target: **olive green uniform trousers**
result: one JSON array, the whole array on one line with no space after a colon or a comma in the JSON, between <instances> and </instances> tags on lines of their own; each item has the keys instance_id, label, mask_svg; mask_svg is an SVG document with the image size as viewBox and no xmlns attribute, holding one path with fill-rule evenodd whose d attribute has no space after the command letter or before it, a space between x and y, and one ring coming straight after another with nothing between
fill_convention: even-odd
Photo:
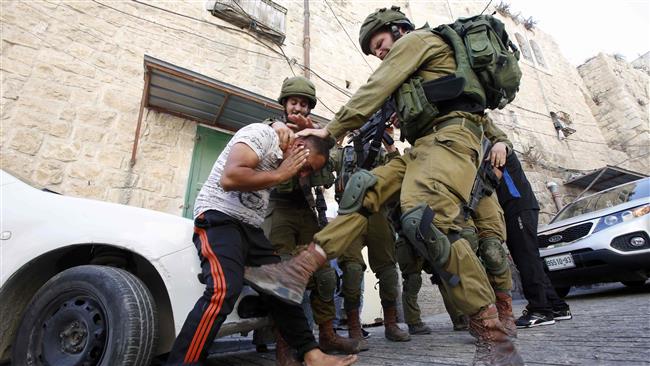
<instances>
[{"instance_id":1,"label":"olive green uniform trousers","mask_svg":"<svg viewBox=\"0 0 650 366\"><path fill-rule=\"evenodd\" d=\"M462 204L468 200L474 179L466 178L475 176L480 158L480 139L467 124L483 125L485 118L474 114L459 112L454 112L435 120L433 132L418 139L412 149L401 157L394 158L385 165L375 168L372 172L377 178L377 183L367 191L363 200L363 207L371 212L379 212L380 208L395 195L399 194L402 211L406 212L422 203L428 204L435 213L434 225L446 234L452 231L460 232L461 228L456 222L457 217L462 214ZM495 302L495 297L484 269L467 240L459 239L451 245L451 254L443 269L448 272L459 276L461 282L456 286L449 289L450 296L464 314L473 315L485 307ZM368 218L359 212L339 216L314 236L315 241L320 244L330 258L337 258L360 236L368 230ZM437 131L435 125L441 122L452 121L458 124L449 124Z\"/></svg>"},{"instance_id":2,"label":"olive green uniform trousers","mask_svg":"<svg viewBox=\"0 0 650 366\"><path fill-rule=\"evenodd\" d=\"M308 207L299 207L283 201L271 201L269 207L265 221L262 227L266 235L269 239L280 256L286 258L297 253L301 246L310 243L314 234L320 230L312 210ZM318 285L313 278L308 287L311 291L310 300L314 321L318 324L334 319L336 315L332 289L332 293L320 294Z\"/></svg>"},{"instance_id":3,"label":"olive green uniform trousers","mask_svg":"<svg viewBox=\"0 0 650 366\"><path fill-rule=\"evenodd\" d=\"M345 301L344 306L346 310L358 309L360 305L361 291L361 278L352 278L348 281L345 273L349 263L358 264L365 271L366 265L361 252L364 245L368 246L368 259L369 265L379 282L379 294L382 305L387 306L392 306L396 304L398 294L397 283L397 276L395 254L395 236L394 231L384 212L378 212L369 216L367 233L356 238L348 247L338 259L339 265L343 272L343 280L342 293Z\"/></svg>"}]
</instances>

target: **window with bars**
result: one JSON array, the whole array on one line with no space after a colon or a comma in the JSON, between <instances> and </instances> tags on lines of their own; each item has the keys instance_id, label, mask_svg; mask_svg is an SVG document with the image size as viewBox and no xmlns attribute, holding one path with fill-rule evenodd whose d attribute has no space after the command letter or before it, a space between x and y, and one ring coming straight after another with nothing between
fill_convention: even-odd
<instances>
[{"instance_id":1,"label":"window with bars","mask_svg":"<svg viewBox=\"0 0 650 366\"><path fill-rule=\"evenodd\" d=\"M205 3L206 10L210 11L213 15L226 21L242 28L247 28L269 39L278 44L283 44L285 37L285 26L287 9L270 0L210 0Z\"/></svg>"},{"instance_id":2,"label":"window with bars","mask_svg":"<svg viewBox=\"0 0 650 366\"><path fill-rule=\"evenodd\" d=\"M534 40L530 40L530 44L536 61L539 66L546 68L547 66L541 49L539 46Z\"/></svg>"},{"instance_id":3,"label":"window with bars","mask_svg":"<svg viewBox=\"0 0 650 366\"><path fill-rule=\"evenodd\" d=\"M519 48L521 51L522 55L526 60L534 63L534 61L530 47L526 39L519 33L515 33L515 37L519 46Z\"/></svg>"}]
</instances>

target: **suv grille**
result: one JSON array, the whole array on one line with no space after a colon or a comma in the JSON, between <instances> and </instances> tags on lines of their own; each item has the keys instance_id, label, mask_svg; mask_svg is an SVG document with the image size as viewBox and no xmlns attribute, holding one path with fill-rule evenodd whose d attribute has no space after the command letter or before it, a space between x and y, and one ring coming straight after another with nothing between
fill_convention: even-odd
<instances>
[{"instance_id":1,"label":"suv grille","mask_svg":"<svg viewBox=\"0 0 650 366\"><path fill-rule=\"evenodd\" d=\"M588 222L577 225L569 227L561 231L550 234L544 234L538 236L538 246L541 248L545 248L551 245L562 243L566 243L574 241L587 235L590 231L593 225L593 222Z\"/></svg>"}]
</instances>

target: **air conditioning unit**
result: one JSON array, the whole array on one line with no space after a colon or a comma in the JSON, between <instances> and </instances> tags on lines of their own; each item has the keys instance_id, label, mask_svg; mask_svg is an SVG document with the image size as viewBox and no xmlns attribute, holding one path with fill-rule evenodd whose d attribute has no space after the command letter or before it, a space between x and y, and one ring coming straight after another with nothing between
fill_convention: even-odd
<instances>
[{"instance_id":1,"label":"air conditioning unit","mask_svg":"<svg viewBox=\"0 0 650 366\"><path fill-rule=\"evenodd\" d=\"M287 9L269 0L210 0L205 2L205 8L213 15L230 23L245 29L249 29L269 39L278 44L283 44L285 37L285 28Z\"/></svg>"}]
</instances>

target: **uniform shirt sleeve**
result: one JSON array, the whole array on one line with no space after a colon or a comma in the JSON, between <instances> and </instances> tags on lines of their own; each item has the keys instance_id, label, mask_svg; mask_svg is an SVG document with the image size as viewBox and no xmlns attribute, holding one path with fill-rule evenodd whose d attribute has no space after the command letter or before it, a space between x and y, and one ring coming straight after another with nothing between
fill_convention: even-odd
<instances>
[{"instance_id":1,"label":"uniform shirt sleeve","mask_svg":"<svg viewBox=\"0 0 650 366\"><path fill-rule=\"evenodd\" d=\"M373 113L378 110L388 97L414 73L422 65L437 55L446 44L442 42L433 42L427 41L427 35L434 36L428 31L426 32L412 32L405 35L396 42L365 85L361 86L351 98L336 114L333 119L326 127L330 135L337 139L341 138L346 132L353 130L362 126Z\"/></svg>"},{"instance_id":2,"label":"uniform shirt sleeve","mask_svg":"<svg viewBox=\"0 0 650 366\"><path fill-rule=\"evenodd\" d=\"M496 125L491 118L486 118L487 122L484 126L484 130L485 136L493 145L499 142L502 142L506 144L508 148L508 153L511 153L513 151L513 147L512 143L508 138L506 134L499 128Z\"/></svg>"}]
</instances>

